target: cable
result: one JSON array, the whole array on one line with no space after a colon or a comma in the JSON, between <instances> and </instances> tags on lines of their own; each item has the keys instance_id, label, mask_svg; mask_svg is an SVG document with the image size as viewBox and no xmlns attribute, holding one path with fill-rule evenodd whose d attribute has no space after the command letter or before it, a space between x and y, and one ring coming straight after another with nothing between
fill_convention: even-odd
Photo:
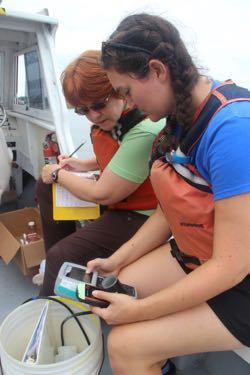
<instances>
[{"instance_id":1,"label":"cable","mask_svg":"<svg viewBox=\"0 0 250 375\"><path fill-rule=\"evenodd\" d=\"M61 324L61 338L62 346L64 346L64 340L63 329L64 325L69 319L74 318L79 326L89 346L91 344L89 339L78 318L78 316L84 315L88 315L93 314L92 311L87 311L83 312L75 313L74 312L68 305L61 301L56 298L51 297L47 297L37 296L38 297L31 298L23 302L23 304L27 303L27 302L39 299L51 300L60 304L66 308L71 314L71 315L65 318ZM100 375L102 370L105 358L105 351L104 336L102 333L102 349L103 349L102 353L103 353L101 365L99 370L98 375Z\"/></svg>"},{"instance_id":2,"label":"cable","mask_svg":"<svg viewBox=\"0 0 250 375\"><path fill-rule=\"evenodd\" d=\"M1 375L4 375L3 371L1 357L0 359L0 367Z\"/></svg>"},{"instance_id":3,"label":"cable","mask_svg":"<svg viewBox=\"0 0 250 375\"><path fill-rule=\"evenodd\" d=\"M75 314L74 312L68 305L61 301L56 298L52 297L48 297L38 296L37 297L31 298L23 302L23 304L24 304L31 301L35 300L40 299L50 300L58 303L65 307L71 314L74 318L79 327L83 334L86 340L88 345L90 345L90 341L87 334L84 329L82 325L77 316L78 315L74 316ZM70 315L69 319L71 317ZM92 313L91 311L90 313ZM62 345L64 345L63 343Z\"/></svg>"},{"instance_id":4,"label":"cable","mask_svg":"<svg viewBox=\"0 0 250 375\"><path fill-rule=\"evenodd\" d=\"M74 313L70 316L66 317L61 324L61 338L62 346L64 346L64 338L63 329L64 325L68 320L72 318L76 318L79 316L81 316L93 314L92 311L87 311L83 312ZM102 356L102 360L100 368L98 374L99 375L101 374L101 371L104 363L105 357L105 347L104 340L104 336L102 333L102 351L103 355ZM84 335L87 342L89 346L90 344L90 342L87 336ZM83 331L83 335L84 333Z\"/></svg>"},{"instance_id":5,"label":"cable","mask_svg":"<svg viewBox=\"0 0 250 375\"><path fill-rule=\"evenodd\" d=\"M86 312L82 312L74 313L71 315L67 317L62 321L61 326L61 338L62 346L64 346L64 335L63 331L64 325L69 319L74 318L80 316L88 315L93 314L91 311L84 311ZM89 345L90 345L90 341L85 331L84 330L82 331L86 340L88 344Z\"/></svg>"}]
</instances>

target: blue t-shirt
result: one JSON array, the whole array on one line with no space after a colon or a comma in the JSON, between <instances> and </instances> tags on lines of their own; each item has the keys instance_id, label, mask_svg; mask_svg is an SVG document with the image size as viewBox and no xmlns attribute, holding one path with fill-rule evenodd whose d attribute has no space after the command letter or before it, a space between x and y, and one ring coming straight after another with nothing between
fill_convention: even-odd
<instances>
[{"instance_id":1,"label":"blue t-shirt","mask_svg":"<svg viewBox=\"0 0 250 375\"><path fill-rule=\"evenodd\" d=\"M250 101L243 101L241 102L234 102L226 106L217 113L211 121L195 150L195 164L199 172L203 177L207 181L211 184L214 197L214 201L243 193L250 192ZM218 84L218 81L214 81L212 88Z\"/></svg>"}]
</instances>

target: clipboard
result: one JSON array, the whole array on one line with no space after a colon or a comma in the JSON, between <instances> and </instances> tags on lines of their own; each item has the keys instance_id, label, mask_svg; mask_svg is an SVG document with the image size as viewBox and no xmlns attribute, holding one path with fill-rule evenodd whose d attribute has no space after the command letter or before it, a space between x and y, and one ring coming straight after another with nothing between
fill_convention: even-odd
<instances>
[{"instance_id":1,"label":"clipboard","mask_svg":"<svg viewBox=\"0 0 250 375\"><path fill-rule=\"evenodd\" d=\"M100 215L100 207L99 205L95 205L92 207L76 207L78 206L70 207L58 207L56 203L57 201L57 196L56 198L57 190L57 186L54 182L52 185L53 208L53 219L56 220L85 220L96 219L101 216Z\"/></svg>"}]
</instances>

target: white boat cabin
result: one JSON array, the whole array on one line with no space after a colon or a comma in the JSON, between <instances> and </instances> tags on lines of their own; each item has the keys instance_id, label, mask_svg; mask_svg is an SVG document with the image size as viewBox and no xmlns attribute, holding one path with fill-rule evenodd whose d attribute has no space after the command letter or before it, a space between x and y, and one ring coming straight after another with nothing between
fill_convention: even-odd
<instances>
[{"instance_id":1,"label":"white boat cabin","mask_svg":"<svg viewBox=\"0 0 250 375\"><path fill-rule=\"evenodd\" d=\"M70 153L74 147L67 121L68 111L61 90L61 85L57 76L54 52L54 39L57 27L57 20L48 16L47 10L34 14L10 11L0 7L0 132L0 168L1 172L0 193L7 188L10 171L10 150L18 170L12 171L15 175L19 195L22 189L22 169L37 179L44 161L42 147L46 134L52 131L56 131L61 152ZM8 145L9 151L5 146L4 138Z\"/></svg>"}]
</instances>

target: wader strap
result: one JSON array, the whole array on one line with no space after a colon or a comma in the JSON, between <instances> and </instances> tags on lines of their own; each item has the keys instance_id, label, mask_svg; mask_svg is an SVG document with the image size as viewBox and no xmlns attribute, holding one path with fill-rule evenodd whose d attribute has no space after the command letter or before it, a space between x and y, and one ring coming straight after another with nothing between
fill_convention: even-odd
<instances>
[{"instance_id":1,"label":"wader strap","mask_svg":"<svg viewBox=\"0 0 250 375\"><path fill-rule=\"evenodd\" d=\"M170 240L171 252L172 256L176 258L178 261L180 263L185 265L190 263L192 264L199 265L197 266L201 265L201 263L199 259L197 257L188 255L179 250L175 240L173 239Z\"/></svg>"}]
</instances>

